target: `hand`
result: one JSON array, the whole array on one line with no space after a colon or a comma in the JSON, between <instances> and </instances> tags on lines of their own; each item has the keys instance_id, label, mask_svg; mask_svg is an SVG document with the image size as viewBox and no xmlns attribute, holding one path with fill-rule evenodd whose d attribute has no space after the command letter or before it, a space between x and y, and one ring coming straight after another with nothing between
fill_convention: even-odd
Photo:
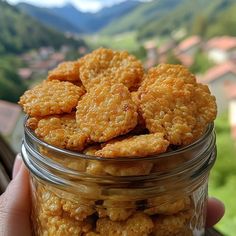
<instances>
[{"instance_id":1,"label":"hand","mask_svg":"<svg viewBox=\"0 0 236 236\"><path fill-rule=\"evenodd\" d=\"M214 226L223 216L225 212L225 208L223 203L217 199L213 198L209 198L208 201L207 211L206 224L206 228Z\"/></svg>"},{"instance_id":2,"label":"hand","mask_svg":"<svg viewBox=\"0 0 236 236\"><path fill-rule=\"evenodd\" d=\"M0 236L31 236L30 215L30 205L29 184L28 171L23 163L20 155L18 155L15 161L13 171L13 179L8 186L6 190L0 197Z\"/></svg>"},{"instance_id":3,"label":"hand","mask_svg":"<svg viewBox=\"0 0 236 236\"><path fill-rule=\"evenodd\" d=\"M31 236L30 215L30 208L29 185L28 172L25 167L22 161L20 156L18 155L15 162L13 170L13 179L9 185L6 191L0 197L0 236ZM223 203L218 200L210 197L208 201L207 214L206 227L210 227L214 225L223 217L224 213L224 207Z\"/></svg>"}]
</instances>

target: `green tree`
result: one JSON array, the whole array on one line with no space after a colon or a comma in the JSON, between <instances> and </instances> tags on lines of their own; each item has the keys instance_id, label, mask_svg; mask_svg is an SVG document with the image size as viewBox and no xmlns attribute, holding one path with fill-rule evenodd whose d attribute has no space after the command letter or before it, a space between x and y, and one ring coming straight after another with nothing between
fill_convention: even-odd
<instances>
[{"instance_id":1,"label":"green tree","mask_svg":"<svg viewBox=\"0 0 236 236\"><path fill-rule=\"evenodd\" d=\"M224 235L231 236L235 236L236 220L236 206L235 202L236 188L234 187L236 184L236 160L235 156L236 152L236 143L232 138L230 134L230 128L227 113L226 113L217 117L215 124L216 129L217 157L215 164L211 171L209 185L209 195L216 197L220 199L225 203L226 209L226 213L222 220L216 226Z\"/></svg>"},{"instance_id":2,"label":"green tree","mask_svg":"<svg viewBox=\"0 0 236 236\"><path fill-rule=\"evenodd\" d=\"M169 53L168 51L167 58L167 63L172 64L181 64L181 61L177 58L179 57L176 57L174 53L171 51Z\"/></svg>"},{"instance_id":3,"label":"green tree","mask_svg":"<svg viewBox=\"0 0 236 236\"><path fill-rule=\"evenodd\" d=\"M205 15L199 14L198 16L197 14L193 20L192 31L193 36L194 35L199 35L203 38L205 35L207 30L208 24L207 17Z\"/></svg>"},{"instance_id":4,"label":"green tree","mask_svg":"<svg viewBox=\"0 0 236 236\"><path fill-rule=\"evenodd\" d=\"M234 5L228 8L217 17L215 21L211 25L208 29L206 34L208 38L209 37L224 35L236 36L236 13L235 15L236 9L236 4L234 4Z\"/></svg>"},{"instance_id":5,"label":"green tree","mask_svg":"<svg viewBox=\"0 0 236 236\"><path fill-rule=\"evenodd\" d=\"M0 99L5 100L12 102L16 102L20 99L19 98L27 88L26 86L17 73L17 70L21 64L17 58L12 56L6 56L0 58Z\"/></svg>"},{"instance_id":6,"label":"green tree","mask_svg":"<svg viewBox=\"0 0 236 236\"><path fill-rule=\"evenodd\" d=\"M194 73L203 73L205 72L215 64L210 60L209 60L207 56L203 51L199 50L195 55L193 64L192 65L190 68L190 70Z\"/></svg>"}]
</instances>

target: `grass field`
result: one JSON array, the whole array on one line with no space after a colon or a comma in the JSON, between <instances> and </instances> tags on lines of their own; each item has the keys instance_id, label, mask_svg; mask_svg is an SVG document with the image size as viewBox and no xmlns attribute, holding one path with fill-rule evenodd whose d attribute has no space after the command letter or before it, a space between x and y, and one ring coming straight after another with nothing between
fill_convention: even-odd
<instances>
[{"instance_id":1,"label":"grass field","mask_svg":"<svg viewBox=\"0 0 236 236\"><path fill-rule=\"evenodd\" d=\"M136 50L141 46L139 42L137 41L135 32L128 32L130 33L126 33L114 36L97 35L91 36L85 36L84 38L89 47L91 47L91 49L95 49L99 47L106 47L119 50L135 51Z\"/></svg>"},{"instance_id":2,"label":"grass field","mask_svg":"<svg viewBox=\"0 0 236 236\"><path fill-rule=\"evenodd\" d=\"M231 137L227 113L217 118L215 123L216 127L217 141L217 148L218 152L217 156L217 160L211 172L209 186L209 195L216 197L220 199L225 203L226 211L224 218L220 222L216 227L226 236L235 236L236 228L236 200L235 202L236 191L236 141L233 141Z\"/></svg>"}]
</instances>

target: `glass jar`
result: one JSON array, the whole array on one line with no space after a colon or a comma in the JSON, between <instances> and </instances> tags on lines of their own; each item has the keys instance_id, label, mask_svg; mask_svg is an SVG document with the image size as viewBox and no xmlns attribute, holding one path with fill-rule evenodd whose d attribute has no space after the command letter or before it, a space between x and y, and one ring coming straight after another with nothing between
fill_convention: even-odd
<instances>
[{"instance_id":1,"label":"glass jar","mask_svg":"<svg viewBox=\"0 0 236 236\"><path fill-rule=\"evenodd\" d=\"M188 236L204 235L208 178L210 170L214 163L216 156L214 125L210 124L204 135L198 140L192 144L176 150L173 146L169 151L160 155L141 158L101 158L92 156L97 147L91 147L83 154L61 149L51 146L37 138L32 130L25 126L25 134L22 146L22 153L23 159L31 174L32 220L35 236L76 236L171 236L175 235Z\"/></svg>"}]
</instances>

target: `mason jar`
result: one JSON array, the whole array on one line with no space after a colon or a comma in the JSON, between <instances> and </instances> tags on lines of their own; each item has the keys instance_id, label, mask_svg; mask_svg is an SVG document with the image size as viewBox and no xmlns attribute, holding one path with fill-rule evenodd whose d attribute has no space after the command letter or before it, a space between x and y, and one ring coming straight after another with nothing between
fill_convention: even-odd
<instances>
[{"instance_id":1,"label":"mason jar","mask_svg":"<svg viewBox=\"0 0 236 236\"><path fill-rule=\"evenodd\" d=\"M30 173L32 208L32 222L35 236L41 236L141 236L193 236L204 235L206 212L206 204L208 192L208 179L210 170L214 163L216 156L214 125L210 124L202 137L191 145L180 148L172 147L165 153L158 155L140 158L102 158L93 156L97 148L96 146L90 147L82 153L74 152L58 148L50 145L37 138L32 130L25 125L25 133L22 148L22 157Z\"/></svg>"}]
</instances>

